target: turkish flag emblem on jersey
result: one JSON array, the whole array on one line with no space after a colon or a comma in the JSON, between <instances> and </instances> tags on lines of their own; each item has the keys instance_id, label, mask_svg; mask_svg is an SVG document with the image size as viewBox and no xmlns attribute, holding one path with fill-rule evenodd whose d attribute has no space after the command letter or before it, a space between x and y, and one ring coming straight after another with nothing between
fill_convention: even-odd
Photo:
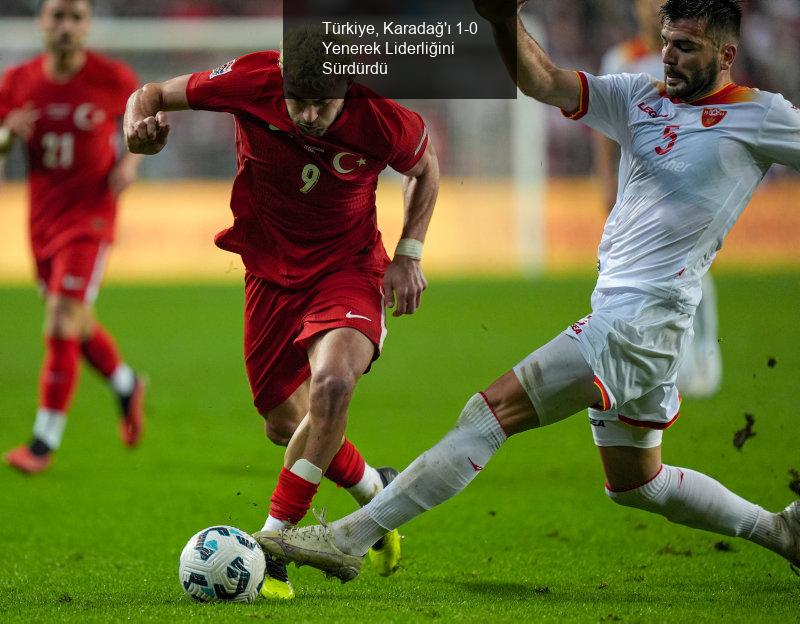
<instances>
[{"instance_id":1,"label":"turkish flag emblem on jersey","mask_svg":"<svg viewBox=\"0 0 800 624\"><path fill-rule=\"evenodd\" d=\"M718 108L704 108L702 114L702 125L707 128L715 126L723 120L727 114L727 112Z\"/></svg>"}]
</instances>

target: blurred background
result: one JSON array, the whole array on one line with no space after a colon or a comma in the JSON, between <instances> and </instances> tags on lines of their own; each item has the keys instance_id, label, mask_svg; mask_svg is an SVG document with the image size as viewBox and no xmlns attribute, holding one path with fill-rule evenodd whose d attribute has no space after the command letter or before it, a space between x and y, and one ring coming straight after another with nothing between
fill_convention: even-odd
<instances>
[{"instance_id":1,"label":"blurred background","mask_svg":"<svg viewBox=\"0 0 800 624\"><path fill-rule=\"evenodd\" d=\"M593 273L595 253L606 211L595 175L591 132L581 124L565 120L557 111L529 101L403 101L426 118L439 154L444 179L426 250L426 268L431 275L515 275L548 272ZM210 238L229 223L228 196L235 166L232 119L223 114L194 112L173 114L171 143L162 155L146 158L139 183L124 195L117 243L109 267L108 280L226 280L242 278L238 258L215 249ZM92 43L97 48L132 64L143 83L212 68L246 52L277 47L281 36L281 2L258 0L96 0ZM539 0L525 8L525 19L559 65L597 72L605 50L637 34L631 0ZM776 167L731 235L718 263L720 267L746 270L795 266L800 262L800 213L796 205L800 187L797 174ZM800 103L800 0L750 0L747 4L743 40L735 74L736 82L782 93ZM26 239L25 166L18 146L6 166L6 182L0 191L0 281L28 281L33 274ZM35 0L4 0L0 5L0 67L5 68L38 52L40 43L34 23ZM392 250L403 218L398 176L389 174L383 179L379 193L379 216L388 249ZM365 9L414 13L424 2L361 2Z\"/></svg>"}]
</instances>

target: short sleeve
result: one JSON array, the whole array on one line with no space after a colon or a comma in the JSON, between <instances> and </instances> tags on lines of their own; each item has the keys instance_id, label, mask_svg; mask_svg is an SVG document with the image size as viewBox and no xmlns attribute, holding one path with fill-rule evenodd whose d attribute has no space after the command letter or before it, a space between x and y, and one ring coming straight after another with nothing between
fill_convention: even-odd
<instances>
[{"instance_id":1,"label":"short sleeve","mask_svg":"<svg viewBox=\"0 0 800 624\"><path fill-rule=\"evenodd\" d=\"M775 95L771 106L763 122L755 148L756 155L761 159L771 163L782 164L800 171L800 110L780 95Z\"/></svg>"},{"instance_id":2,"label":"short sleeve","mask_svg":"<svg viewBox=\"0 0 800 624\"><path fill-rule=\"evenodd\" d=\"M14 100L11 86L13 83L12 74L12 70L7 70L0 80L0 120L1 122L10 111L17 107Z\"/></svg>"},{"instance_id":3,"label":"short sleeve","mask_svg":"<svg viewBox=\"0 0 800 624\"><path fill-rule=\"evenodd\" d=\"M277 52L260 52L247 55L230 61L215 69L193 74L189 80L186 93L188 102L192 109L225 112L235 114L248 111L261 94L274 72L269 71L277 67Z\"/></svg>"},{"instance_id":4,"label":"short sleeve","mask_svg":"<svg viewBox=\"0 0 800 624\"><path fill-rule=\"evenodd\" d=\"M629 114L634 99L637 95L644 96L647 90L653 88L653 79L646 74L614 74L597 77L584 72L576 72L580 81L580 104L577 112L562 111L565 116L574 120L580 120L612 139L621 143L629 133Z\"/></svg>"},{"instance_id":5,"label":"short sleeve","mask_svg":"<svg viewBox=\"0 0 800 624\"><path fill-rule=\"evenodd\" d=\"M428 130L422 116L394 102L388 101L391 105L384 117L388 125L388 132L391 148L388 160L388 165L398 172L403 173L412 169L421 158L425 151L429 140Z\"/></svg>"}]
</instances>

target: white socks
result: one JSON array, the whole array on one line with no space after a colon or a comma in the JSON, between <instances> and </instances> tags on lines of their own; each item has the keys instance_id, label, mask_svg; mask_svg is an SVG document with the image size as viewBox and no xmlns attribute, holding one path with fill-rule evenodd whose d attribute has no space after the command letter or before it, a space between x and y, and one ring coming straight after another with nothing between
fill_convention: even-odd
<instances>
[{"instance_id":1,"label":"white socks","mask_svg":"<svg viewBox=\"0 0 800 624\"><path fill-rule=\"evenodd\" d=\"M33 436L43 442L53 451L58 450L62 440L66 422L66 416L64 412L41 407L37 410L33 431Z\"/></svg>"},{"instance_id":2,"label":"white socks","mask_svg":"<svg viewBox=\"0 0 800 624\"><path fill-rule=\"evenodd\" d=\"M351 554L362 555L387 532L405 523L429 509L449 499L464 489L487 463L505 440L506 436L482 395L476 394L466 404L455 426L439 443L419 457L369 503L359 511L331 524L334 540L338 547Z\"/></svg>"},{"instance_id":3,"label":"white socks","mask_svg":"<svg viewBox=\"0 0 800 624\"><path fill-rule=\"evenodd\" d=\"M659 514L676 523L725 535L743 537L781 554L780 531L775 530L775 515L741 498L710 477L692 470L664 465L657 476L641 487L623 492L614 492L606 489L607 494L614 502Z\"/></svg>"},{"instance_id":4,"label":"white socks","mask_svg":"<svg viewBox=\"0 0 800 624\"><path fill-rule=\"evenodd\" d=\"M383 483L377 470L368 464L365 464L364 474L359 482L353 486L346 489L360 506L364 506L374 498L383 488Z\"/></svg>"},{"instance_id":5,"label":"white socks","mask_svg":"<svg viewBox=\"0 0 800 624\"><path fill-rule=\"evenodd\" d=\"M109 378L109 382L114 392L118 395L125 397L130 396L133 392L135 385L135 373L131 367L124 363L120 363L115 369Z\"/></svg>"}]
</instances>

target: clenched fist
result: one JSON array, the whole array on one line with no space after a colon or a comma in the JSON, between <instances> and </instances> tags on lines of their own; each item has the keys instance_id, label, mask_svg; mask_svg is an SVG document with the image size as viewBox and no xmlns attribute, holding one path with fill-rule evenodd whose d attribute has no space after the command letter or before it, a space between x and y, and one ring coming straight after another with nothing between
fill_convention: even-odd
<instances>
[{"instance_id":1,"label":"clenched fist","mask_svg":"<svg viewBox=\"0 0 800 624\"><path fill-rule=\"evenodd\" d=\"M125 127L125 136L128 149L131 153L151 155L159 153L166 144L170 128L165 112L159 112L154 116L148 117L131 123Z\"/></svg>"}]
</instances>

